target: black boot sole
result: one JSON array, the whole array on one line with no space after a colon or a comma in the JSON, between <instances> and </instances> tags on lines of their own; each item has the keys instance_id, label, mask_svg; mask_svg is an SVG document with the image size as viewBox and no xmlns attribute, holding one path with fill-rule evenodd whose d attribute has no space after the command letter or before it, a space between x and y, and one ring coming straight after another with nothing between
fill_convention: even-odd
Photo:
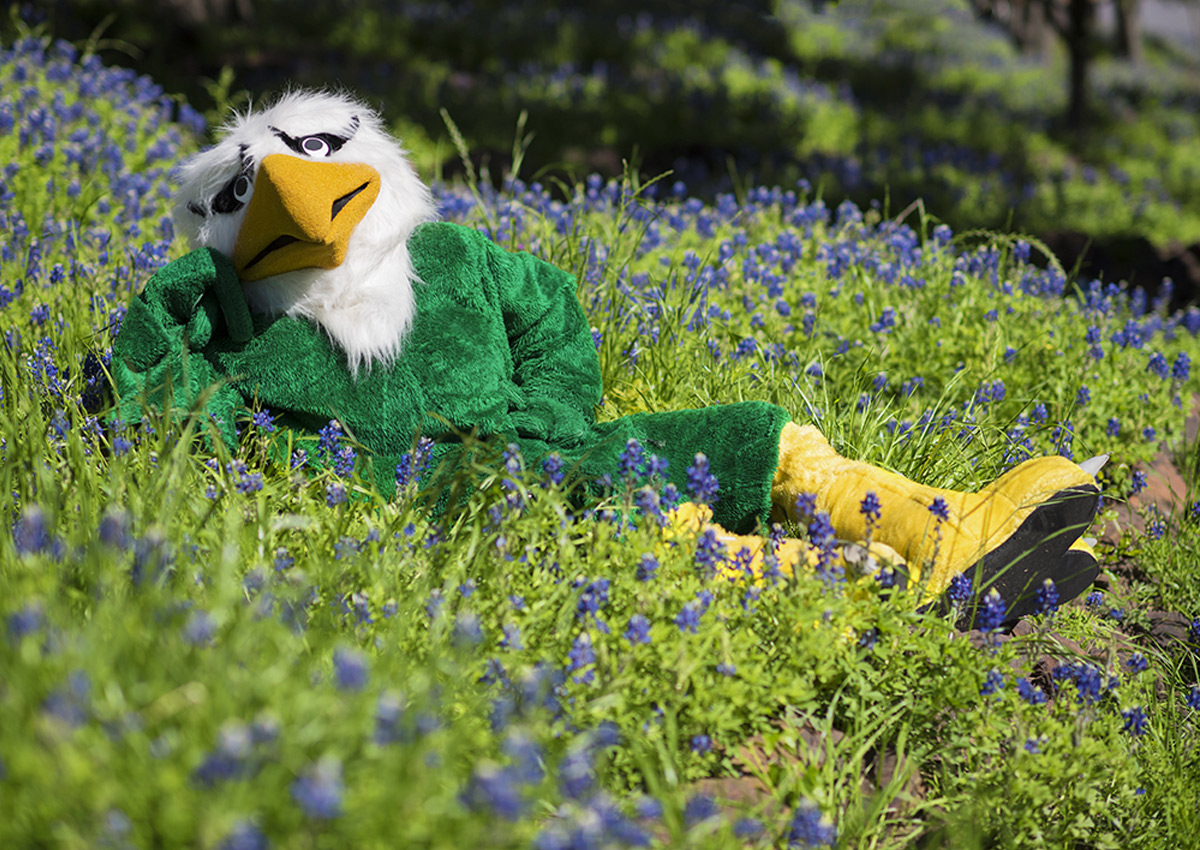
<instances>
[{"instance_id":1,"label":"black boot sole","mask_svg":"<svg viewBox=\"0 0 1200 850\"><path fill-rule=\"evenodd\" d=\"M1098 561L1087 552L1069 549L1093 521L1099 506L1100 492L1096 486L1080 486L1059 491L1032 512L1011 536L964 572L970 578L973 598L955 624L963 631L973 628L982 597L994 587L1006 603L1007 611L1003 627L1008 629L1021 618L1037 612L1036 594L1047 578L1054 580L1062 605L1091 587L1099 572ZM944 614L950 609L950 601L944 596L931 606Z\"/></svg>"}]
</instances>

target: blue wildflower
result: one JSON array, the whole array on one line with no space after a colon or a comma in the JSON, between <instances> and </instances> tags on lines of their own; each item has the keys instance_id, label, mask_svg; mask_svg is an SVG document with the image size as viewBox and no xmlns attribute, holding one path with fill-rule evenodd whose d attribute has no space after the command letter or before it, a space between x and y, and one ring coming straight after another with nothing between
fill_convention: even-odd
<instances>
[{"instance_id":1,"label":"blue wildflower","mask_svg":"<svg viewBox=\"0 0 1200 850\"><path fill-rule=\"evenodd\" d=\"M341 647L335 650L333 654L333 659L335 683L340 690L350 692L362 690L366 686L368 678L368 662L366 656L358 649Z\"/></svg>"},{"instance_id":2,"label":"blue wildflower","mask_svg":"<svg viewBox=\"0 0 1200 850\"><path fill-rule=\"evenodd\" d=\"M993 632L1001 628L1006 617L1007 609L1005 602L996 588L991 588L985 596L982 607L979 613L976 625L982 632Z\"/></svg>"},{"instance_id":3,"label":"blue wildflower","mask_svg":"<svg viewBox=\"0 0 1200 850\"><path fill-rule=\"evenodd\" d=\"M1018 677L1016 680L1016 686L1019 697L1027 703L1031 705L1037 705L1046 703L1048 698L1044 691L1039 687L1031 683L1024 677Z\"/></svg>"},{"instance_id":4,"label":"blue wildflower","mask_svg":"<svg viewBox=\"0 0 1200 850\"><path fill-rule=\"evenodd\" d=\"M308 817L316 819L334 819L341 815L344 790L341 762L334 757L326 757L310 768L291 784L291 795Z\"/></svg>"},{"instance_id":5,"label":"blue wildflower","mask_svg":"<svg viewBox=\"0 0 1200 850\"><path fill-rule=\"evenodd\" d=\"M693 464L687 468L687 486L693 500L700 504L710 504L717 498L719 487L716 477L709 472L709 465L707 457L702 453L696 453Z\"/></svg>"},{"instance_id":6,"label":"blue wildflower","mask_svg":"<svg viewBox=\"0 0 1200 850\"><path fill-rule=\"evenodd\" d=\"M1122 711L1122 716L1124 720L1123 731L1134 737L1140 736L1145 733L1147 725L1147 716L1142 706L1134 706Z\"/></svg>"},{"instance_id":7,"label":"blue wildflower","mask_svg":"<svg viewBox=\"0 0 1200 850\"><path fill-rule=\"evenodd\" d=\"M702 613L700 601L694 600L685 604L681 610L673 620L681 632L697 633Z\"/></svg>"},{"instance_id":8,"label":"blue wildflower","mask_svg":"<svg viewBox=\"0 0 1200 850\"><path fill-rule=\"evenodd\" d=\"M1131 676L1135 676L1149 668L1149 663L1145 656L1139 652L1134 652L1126 662L1126 666Z\"/></svg>"},{"instance_id":9,"label":"blue wildflower","mask_svg":"<svg viewBox=\"0 0 1200 850\"><path fill-rule=\"evenodd\" d=\"M235 822L233 826L218 846L216 850L268 850L269 840L256 821L243 819Z\"/></svg>"},{"instance_id":10,"label":"blue wildflower","mask_svg":"<svg viewBox=\"0 0 1200 850\"><path fill-rule=\"evenodd\" d=\"M692 795L686 800L683 815L685 825L692 826L719 815L720 811L715 801L710 795L700 793Z\"/></svg>"},{"instance_id":11,"label":"blue wildflower","mask_svg":"<svg viewBox=\"0 0 1200 850\"><path fill-rule=\"evenodd\" d=\"M836 830L821 814L819 809L810 801L804 799L794 812L787 836L788 848L815 848L832 846L836 839Z\"/></svg>"},{"instance_id":12,"label":"blue wildflower","mask_svg":"<svg viewBox=\"0 0 1200 850\"><path fill-rule=\"evenodd\" d=\"M997 694L1005 687L1005 677L1001 674L999 670L993 668L987 674L984 682L980 690L981 696L987 697Z\"/></svg>"},{"instance_id":13,"label":"blue wildflower","mask_svg":"<svg viewBox=\"0 0 1200 850\"><path fill-rule=\"evenodd\" d=\"M630 617L627 628L624 634L625 638L633 645L650 643L651 639L649 634L651 623L646 617L640 614L635 614Z\"/></svg>"},{"instance_id":14,"label":"blue wildflower","mask_svg":"<svg viewBox=\"0 0 1200 850\"><path fill-rule=\"evenodd\" d=\"M521 815L524 805L521 790L522 785L518 780L512 767L498 767L488 762L476 767L459 798L463 803L474 810L493 814L510 821L517 820Z\"/></svg>"},{"instance_id":15,"label":"blue wildflower","mask_svg":"<svg viewBox=\"0 0 1200 850\"><path fill-rule=\"evenodd\" d=\"M1046 578L1043 583L1035 593L1035 613L1041 615L1049 617L1057 611L1060 599L1058 590L1052 578Z\"/></svg>"}]
</instances>

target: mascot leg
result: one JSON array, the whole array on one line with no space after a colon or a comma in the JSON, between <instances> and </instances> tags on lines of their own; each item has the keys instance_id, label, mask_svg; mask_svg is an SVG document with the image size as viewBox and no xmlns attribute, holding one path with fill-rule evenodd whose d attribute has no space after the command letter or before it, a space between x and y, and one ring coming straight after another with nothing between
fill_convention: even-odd
<instances>
[{"instance_id":1,"label":"mascot leg","mask_svg":"<svg viewBox=\"0 0 1200 850\"><path fill-rule=\"evenodd\" d=\"M686 501L673 510L667 533L670 539L696 539L710 530L725 552L717 574L732 580L756 580L762 578L770 560L781 575L789 577L800 571L815 571L821 568L823 558L828 560L827 567L836 568L848 576L873 576L887 586L904 587L908 570L903 559L894 549L877 541L864 545L840 542L829 552L823 552L808 542L794 538L773 539L756 535L741 535L735 534L712 522L712 513L709 507Z\"/></svg>"},{"instance_id":2,"label":"mascot leg","mask_svg":"<svg viewBox=\"0 0 1200 850\"><path fill-rule=\"evenodd\" d=\"M1099 569L1089 545L1079 539L1098 509L1100 491L1092 472L1059 456L1030 459L976 492L967 493L924 486L893 473L839 456L816 427L789 423L781 433L780 459L772 490L772 502L797 523L807 519L798 515L797 500L806 493L815 497L815 509L828 512L836 535L844 539L866 539L868 518L861 505L868 492L878 499L878 519L872 526L870 538L895 549L907 562L911 581L923 583L930 599L941 593L956 574L967 573L976 594L994 586L1008 604L1009 620L1033 612L1035 593L1048 577L1055 582L1064 603L1090 586Z\"/></svg>"}]
</instances>

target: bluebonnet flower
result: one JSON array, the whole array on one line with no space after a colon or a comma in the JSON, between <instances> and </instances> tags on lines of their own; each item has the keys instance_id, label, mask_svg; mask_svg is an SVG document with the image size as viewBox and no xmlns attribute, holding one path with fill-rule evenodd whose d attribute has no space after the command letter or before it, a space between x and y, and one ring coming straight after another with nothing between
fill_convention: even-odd
<instances>
[{"instance_id":1,"label":"bluebonnet flower","mask_svg":"<svg viewBox=\"0 0 1200 850\"><path fill-rule=\"evenodd\" d=\"M1139 736L1145 733L1147 725L1147 716L1142 706L1134 706L1122 711L1122 716L1124 720L1123 731L1135 737Z\"/></svg>"},{"instance_id":2,"label":"bluebonnet flower","mask_svg":"<svg viewBox=\"0 0 1200 850\"><path fill-rule=\"evenodd\" d=\"M940 496L936 496L928 507L929 512L940 522L945 522L949 520L950 513L948 504L944 498Z\"/></svg>"},{"instance_id":3,"label":"bluebonnet flower","mask_svg":"<svg viewBox=\"0 0 1200 850\"><path fill-rule=\"evenodd\" d=\"M707 753L712 749L713 743L711 737L703 732L692 737L690 746L692 751L701 754Z\"/></svg>"},{"instance_id":4,"label":"bluebonnet flower","mask_svg":"<svg viewBox=\"0 0 1200 850\"><path fill-rule=\"evenodd\" d=\"M1155 352L1150 355L1147 369L1159 377L1165 379L1168 377L1170 368L1166 359L1160 352Z\"/></svg>"},{"instance_id":5,"label":"bluebonnet flower","mask_svg":"<svg viewBox=\"0 0 1200 850\"><path fill-rule=\"evenodd\" d=\"M428 617L432 620L437 618L441 611L444 604L444 596L443 591L439 588L433 588L430 592L425 608Z\"/></svg>"},{"instance_id":6,"label":"bluebonnet flower","mask_svg":"<svg viewBox=\"0 0 1200 850\"><path fill-rule=\"evenodd\" d=\"M623 480L634 480L642 473L645 462L645 454L644 449L638 440L632 438L626 442L625 448L618 457L618 471Z\"/></svg>"},{"instance_id":7,"label":"bluebonnet flower","mask_svg":"<svg viewBox=\"0 0 1200 850\"><path fill-rule=\"evenodd\" d=\"M1156 442L1156 429L1151 426L1146 426L1141 433L1146 442Z\"/></svg>"},{"instance_id":8,"label":"bluebonnet flower","mask_svg":"<svg viewBox=\"0 0 1200 850\"><path fill-rule=\"evenodd\" d=\"M401 455L399 462L395 468L396 486L398 491L402 491L412 484L418 482L420 477L429 467L432 460L432 451L434 444L433 439L423 436L418 440L414 449Z\"/></svg>"},{"instance_id":9,"label":"bluebonnet flower","mask_svg":"<svg viewBox=\"0 0 1200 850\"><path fill-rule=\"evenodd\" d=\"M646 617L640 614L635 614L630 617L627 628L624 634L625 638L633 645L650 643L651 639L649 634L651 623Z\"/></svg>"},{"instance_id":10,"label":"bluebonnet flower","mask_svg":"<svg viewBox=\"0 0 1200 850\"><path fill-rule=\"evenodd\" d=\"M1177 381L1186 381L1190 375L1190 356L1183 352L1179 352L1175 358L1171 370L1171 377Z\"/></svg>"},{"instance_id":11,"label":"bluebonnet flower","mask_svg":"<svg viewBox=\"0 0 1200 850\"><path fill-rule=\"evenodd\" d=\"M195 646L204 646L212 644L216 631L216 623L208 612L198 609L191 612L181 631L181 635L185 643Z\"/></svg>"},{"instance_id":12,"label":"bluebonnet flower","mask_svg":"<svg viewBox=\"0 0 1200 850\"><path fill-rule=\"evenodd\" d=\"M1031 737L1026 740L1024 747L1026 751L1031 754L1040 754L1041 752L1040 745L1041 747L1041 739Z\"/></svg>"},{"instance_id":13,"label":"bluebonnet flower","mask_svg":"<svg viewBox=\"0 0 1200 850\"><path fill-rule=\"evenodd\" d=\"M344 791L341 762L334 757L325 757L294 780L291 786L291 795L308 817L316 819L333 819L341 816Z\"/></svg>"},{"instance_id":14,"label":"bluebonnet flower","mask_svg":"<svg viewBox=\"0 0 1200 850\"><path fill-rule=\"evenodd\" d=\"M701 604L697 599L684 604L681 610L673 620L681 632L697 633L700 619L702 613Z\"/></svg>"},{"instance_id":15,"label":"bluebonnet flower","mask_svg":"<svg viewBox=\"0 0 1200 850\"><path fill-rule=\"evenodd\" d=\"M1131 676L1135 676L1149 668L1149 663L1145 656L1139 652L1135 652L1130 657L1125 664Z\"/></svg>"},{"instance_id":16,"label":"bluebonnet flower","mask_svg":"<svg viewBox=\"0 0 1200 850\"><path fill-rule=\"evenodd\" d=\"M329 457L335 455L339 447L343 432L342 425L336 420L330 420L327 425L322 428L318 431L320 451L324 456Z\"/></svg>"},{"instance_id":17,"label":"bluebonnet flower","mask_svg":"<svg viewBox=\"0 0 1200 850\"><path fill-rule=\"evenodd\" d=\"M1051 578L1046 578L1043 583L1035 593L1035 613L1048 617L1053 615L1058 609L1060 598L1056 585Z\"/></svg>"},{"instance_id":18,"label":"bluebonnet flower","mask_svg":"<svg viewBox=\"0 0 1200 850\"><path fill-rule=\"evenodd\" d=\"M590 757L586 749L571 750L559 763L558 772L559 785L564 795L569 799L580 800L591 791L594 784L595 774Z\"/></svg>"},{"instance_id":19,"label":"bluebonnet flower","mask_svg":"<svg viewBox=\"0 0 1200 850\"><path fill-rule=\"evenodd\" d=\"M695 557L696 564L704 576L713 576L718 565L725 559L725 546L719 539L715 530L707 527L701 534L697 542Z\"/></svg>"},{"instance_id":20,"label":"bluebonnet flower","mask_svg":"<svg viewBox=\"0 0 1200 850\"><path fill-rule=\"evenodd\" d=\"M469 807L477 811L488 812L510 821L519 819L524 808L524 803L521 792L521 786L512 767L499 767L487 762L476 767L463 791L460 795L460 800Z\"/></svg>"},{"instance_id":21,"label":"bluebonnet flower","mask_svg":"<svg viewBox=\"0 0 1200 850\"><path fill-rule=\"evenodd\" d=\"M1200 644L1200 618L1194 618L1189 625L1188 630L1188 641L1193 644Z\"/></svg>"},{"instance_id":22,"label":"bluebonnet flower","mask_svg":"<svg viewBox=\"0 0 1200 850\"><path fill-rule=\"evenodd\" d=\"M338 688L343 691L360 691L366 686L368 678L368 664L366 656L358 649L341 647L335 650L333 654L333 659L335 682Z\"/></svg>"},{"instance_id":23,"label":"bluebonnet flower","mask_svg":"<svg viewBox=\"0 0 1200 850\"><path fill-rule=\"evenodd\" d=\"M251 768L248 761L254 741L251 731L244 723L238 720L228 720L219 728L216 746L205 758L194 772L194 779L205 787L211 787L220 782L244 776Z\"/></svg>"},{"instance_id":24,"label":"bluebonnet flower","mask_svg":"<svg viewBox=\"0 0 1200 850\"><path fill-rule=\"evenodd\" d=\"M685 802L683 816L685 825L692 826L719 815L720 811L714 799L706 794L700 793L691 795Z\"/></svg>"},{"instance_id":25,"label":"bluebonnet flower","mask_svg":"<svg viewBox=\"0 0 1200 850\"><path fill-rule=\"evenodd\" d=\"M1024 677L1018 677L1016 680L1016 686L1019 697L1027 703L1031 705L1037 705L1046 703L1048 698L1044 691L1039 687L1031 683Z\"/></svg>"},{"instance_id":26,"label":"bluebonnet flower","mask_svg":"<svg viewBox=\"0 0 1200 850\"><path fill-rule=\"evenodd\" d=\"M252 421L253 426L263 432L269 433L275 431L274 418L269 410L264 408L257 411L253 414Z\"/></svg>"},{"instance_id":27,"label":"bluebonnet flower","mask_svg":"<svg viewBox=\"0 0 1200 850\"><path fill-rule=\"evenodd\" d=\"M787 836L788 848L815 848L832 846L836 840L836 830L821 814L819 809L811 801L803 800L794 812Z\"/></svg>"},{"instance_id":28,"label":"bluebonnet flower","mask_svg":"<svg viewBox=\"0 0 1200 850\"><path fill-rule=\"evenodd\" d=\"M872 491L868 491L860 503L859 511L864 517L866 528L864 540L869 545L871 541L873 532L881 517L881 503L876 493Z\"/></svg>"},{"instance_id":29,"label":"bluebonnet flower","mask_svg":"<svg viewBox=\"0 0 1200 850\"><path fill-rule=\"evenodd\" d=\"M583 631L576 637L568 654L568 672L577 671L594 664L596 660L589 632ZM589 669L584 675L575 677L576 682L591 682L595 676Z\"/></svg>"},{"instance_id":30,"label":"bluebonnet flower","mask_svg":"<svg viewBox=\"0 0 1200 850\"><path fill-rule=\"evenodd\" d=\"M1085 385L1081 385L1077 392L1076 401L1077 406L1084 407L1090 402L1091 396L1089 388Z\"/></svg>"},{"instance_id":31,"label":"bluebonnet flower","mask_svg":"<svg viewBox=\"0 0 1200 850\"><path fill-rule=\"evenodd\" d=\"M40 630L45 625L45 616L40 602L27 602L21 609L7 616L7 627L10 638L15 641L19 641L24 637Z\"/></svg>"},{"instance_id":32,"label":"bluebonnet flower","mask_svg":"<svg viewBox=\"0 0 1200 850\"><path fill-rule=\"evenodd\" d=\"M646 553L642 555L636 568L636 579L642 582L648 582L653 580L659 568L659 563L652 553Z\"/></svg>"},{"instance_id":33,"label":"bluebonnet flower","mask_svg":"<svg viewBox=\"0 0 1200 850\"><path fill-rule=\"evenodd\" d=\"M30 505L23 510L14 526L12 532L15 549L19 555L35 554L49 550L51 542L51 536L47 525L45 513L39 505Z\"/></svg>"},{"instance_id":34,"label":"bluebonnet flower","mask_svg":"<svg viewBox=\"0 0 1200 850\"><path fill-rule=\"evenodd\" d=\"M335 507L346 502L347 496L345 485L339 481L332 481L326 485L326 503L328 507Z\"/></svg>"},{"instance_id":35,"label":"bluebonnet flower","mask_svg":"<svg viewBox=\"0 0 1200 850\"><path fill-rule=\"evenodd\" d=\"M715 670L718 674L726 676L732 676L736 675L737 669L735 665L725 662L721 662L716 665Z\"/></svg>"},{"instance_id":36,"label":"bluebonnet flower","mask_svg":"<svg viewBox=\"0 0 1200 850\"><path fill-rule=\"evenodd\" d=\"M404 715L405 702L401 694L391 690L381 692L377 700L375 712L375 724L373 739L377 745L384 746L400 741L404 735L400 725Z\"/></svg>"},{"instance_id":37,"label":"bluebonnet flower","mask_svg":"<svg viewBox=\"0 0 1200 850\"><path fill-rule=\"evenodd\" d=\"M748 840L757 838L764 833L765 828L761 821L751 817L741 817L734 824L732 830L734 836L739 839Z\"/></svg>"},{"instance_id":38,"label":"bluebonnet flower","mask_svg":"<svg viewBox=\"0 0 1200 850\"><path fill-rule=\"evenodd\" d=\"M269 839L255 820L240 819L236 821L226 836L217 847L217 850L269 850Z\"/></svg>"},{"instance_id":39,"label":"bluebonnet flower","mask_svg":"<svg viewBox=\"0 0 1200 850\"><path fill-rule=\"evenodd\" d=\"M555 486L560 485L564 479L563 463L561 455L555 452L543 459L542 464L543 471L546 477L544 486Z\"/></svg>"},{"instance_id":40,"label":"bluebonnet flower","mask_svg":"<svg viewBox=\"0 0 1200 850\"><path fill-rule=\"evenodd\" d=\"M947 598L953 605L961 606L970 600L972 595L972 582L970 577L964 573L959 573L952 577L947 587Z\"/></svg>"},{"instance_id":41,"label":"bluebonnet flower","mask_svg":"<svg viewBox=\"0 0 1200 850\"><path fill-rule=\"evenodd\" d=\"M339 477L345 478L350 476L353 472L355 465L357 454L354 448L349 445L344 445L337 450L334 461L334 473Z\"/></svg>"},{"instance_id":42,"label":"bluebonnet flower","mask_svg":"<svg viewBox=\"0 0 1200 850\"><path fill-rule=\"evenodd\" d=\"M1006 617L1007 609L1005 602L996 588L991 588L985 596L976 624L977 628L986 633L995 631L1001 628Z\"/></svg>"},{"instance_id":43,"label":"bluebonnet flower","mask_svg":"<svg viewBox=\"0 0 1200 850\"><path fill-rule=\"evenodd\" d=\"M1107 422L1105 434L1110 437L1115 437L1119 435L1120 431L1120 420L1114 417L1110 417Z\"/></svg>"},{"instance_id":44,"label":"bluebonnet flower","mask_svg":"<svg viewBox=\"0 0 1200 850\"><path fill-rule=\"evenodd\" d=\"M589 615L596 617L608 603L611 584L610 580L606 578L599 578L587 584L581 593L576 606L576 619L583 619Z\"/></svg>"},{"instance_id":45,"label":"bluebonnet flower","mask_svg":"<svg viewBox=\"0 0 1200 850\"><path fill-rule=\"evenodd\" d=\"M700 504L710 504L717 498L719 487L716 477L709 472L709 464L706 456L702 453L697 453L692 464L687 470L687 486L693 500Z\"/></svg>"},{"instance_id":46,"label":"bluebonnet flower","mask_svg":"<svg viewBox=\"0 0 1200 850\"><path fill-rule=\"evenodd\" d=\"M984 682L980 690L981 696L987 697L997 694L1005 687L1005 677L1001 674L999 670L993 668L987 674Z\"/></svg>"},{"instance_id":47,"label":"bluebonnet flower","mask_svg":"<svg viewBox=\"0 0 1200 850\"><path fill-rule=\"evenodd\" d=\"M1185 704L1191 709L1195 711L1200 711L1200 685L1195 685L1194 683L1185 699Z\"/></svg>"}]
</instances>

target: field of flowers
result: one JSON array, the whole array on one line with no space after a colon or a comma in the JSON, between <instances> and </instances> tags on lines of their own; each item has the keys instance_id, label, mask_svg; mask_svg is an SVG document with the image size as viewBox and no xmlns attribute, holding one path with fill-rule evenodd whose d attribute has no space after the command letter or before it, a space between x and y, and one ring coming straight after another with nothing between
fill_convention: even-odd
<instances>
[{"instance_id":1,"label":"field of flowers","mask_svg":"<svg viewBox=\"0 0 1200 850\"><path fill-rule=\"evenodd\" d=\"M59 43L30 37L0 48L0 280L0 491L11 495L0 540L0 847L348 848L365 847L1187 847L1200 829L1199 500L1189 493L1102 548L1107 588L1066 606L1046 597L1042 612L1004 633L994 610L968 634L869 577L848 581L771 571L749 580L709 538L675 537L650 520L664 500L648 459L633 453L607 504L577 516L552 465L533 468L509 453L461 513L434 524L413 505L411 488L384 501L360 479L355 446L330 425L324 441L341 462L320 471L273 466L270 443L285 438L266 411L243 423L238 455L202 449L199 421L114 423L106 416L106 365L125 305L155 269L183 253L168 217L171 166L202 142L204 119L153 82ZM1070 278L1030 237L951 230L923 207L886 217L877 204L827 206L805 183L697 201L684 183L630 175L584 181L564 200L513 176L499 192L473 180L436 187L443 217L478 227L507 247L532 251L577 274L605 372L603 416L748 399L769 400L822 427L842 451L937 485L975 486L1032 454L1113 455L1102 480L1112 505L1145 486L1144 464L1166 445L1189 475L1197 459L1184 438L1200 354L1200 310L1168 311L1169 296ZM1155 627L1165 610L1182 626L1168 635Z\"/></svg>"}]
</instances>

